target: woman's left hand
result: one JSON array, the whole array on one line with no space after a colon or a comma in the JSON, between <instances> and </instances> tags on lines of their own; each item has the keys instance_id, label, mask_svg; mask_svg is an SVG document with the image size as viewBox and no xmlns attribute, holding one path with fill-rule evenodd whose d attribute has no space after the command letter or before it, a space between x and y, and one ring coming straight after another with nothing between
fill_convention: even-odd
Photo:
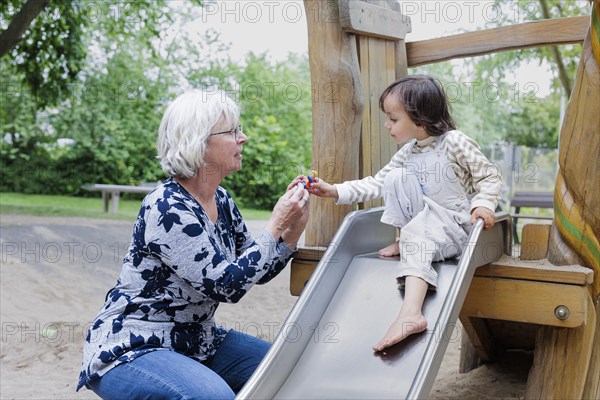
<instances>
[{"instance_id":1,"label":"woman's left hand","mask_svg":"<svg viewBox=\"0 0 600 400\"><path fill-rule=\"evenodd\" d=\"M489 230L494 226L495 222L495 213L491 210L485 207L478 207L473 210L471 217L471 223L474 224L478 218L482 218L484 221L484 230Z\"/></svg>"},{"instance_id":2,"label":"woman's left hand","mask_svg":"<svg viewBox=\"0 0 600 400\"><path fill-rule=\"evenodd\" d=\"M287 244L292 248L295 248L300 237L306 226L309 216L309 200L308 198L302 210L302 215L290 226L282 233L282 237ZM304 176L300 175L295 178L287 187L287 191L292 190L304 181Z\"/></svg>"},{"instance_id":3,"label":"woman's left hand","mask_svg":"<svg viewBox=\"0 0 600 400\"><path fill-rule=\"evenodd\" d=\"M304 175L299 175L291 181L286 190L287 191L288 191L295 188L299 183L303 183L304 181Z\"/></svg>"}]
</instances>

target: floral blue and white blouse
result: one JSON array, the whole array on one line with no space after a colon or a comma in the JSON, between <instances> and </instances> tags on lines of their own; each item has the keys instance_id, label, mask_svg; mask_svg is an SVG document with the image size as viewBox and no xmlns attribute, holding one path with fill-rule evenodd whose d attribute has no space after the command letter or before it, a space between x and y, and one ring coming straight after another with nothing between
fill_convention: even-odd
<instances>
[{"instance_id":1,"label":"floral blue and white blouse","mask_svg":"<svg viewBox=\"0 0 600 400\"><path fill-rule=\"evenodd\" d=\"M112 368L151 351L174 350L200 361L212 356L228 332L215 324L214 315L220 302L238 302L251 286L268 282L284 268L293 252L280 238L277 243L269 232L263 231L254 238L250 235L238 209L227 191L220 187L216 192L218 215L217 223L213 224L196 200L180 185L172 179L168 179L144 199L133 230L132 242L115 287L108 292L105 304L89 329L84 348L83 364L77 390L98 379Z\"/></svg>"}]
</instances>

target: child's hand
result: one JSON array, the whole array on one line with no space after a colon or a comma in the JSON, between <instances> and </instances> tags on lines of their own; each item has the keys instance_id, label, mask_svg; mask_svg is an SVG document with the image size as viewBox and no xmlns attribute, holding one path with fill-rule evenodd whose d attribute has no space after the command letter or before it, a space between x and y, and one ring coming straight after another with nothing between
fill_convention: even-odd
<instances>
[{"instance_id":1,"label":"child's hand","mask_svg":"<svg viewBox=\"0 0 600 400\"><path fill-rule=\"evenodd\" d=\"M489 230L494 226L495 222L495 213L491 210L485 207L478 207L473 210L471 217L471 223L474 224L478 218L482 218L484 221L484 230Z\"/></svg>"},{"instance_id":2,"label":"child's hand","mask_svg":"<svg viewBox=\"0 0 600 400\"><path fill-rule=\"evenodd\" d=\"M339 196L337 190L334 185L332 185L315 176L311 175L313 181L307 189L310 193L319 197L329 197L333 198L337 200Z\"/></svg>"}]
</instances>

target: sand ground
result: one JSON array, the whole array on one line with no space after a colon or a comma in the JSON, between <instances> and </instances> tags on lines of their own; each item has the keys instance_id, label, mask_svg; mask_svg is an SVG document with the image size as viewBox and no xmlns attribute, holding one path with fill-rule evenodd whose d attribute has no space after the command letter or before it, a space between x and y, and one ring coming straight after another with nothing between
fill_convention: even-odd
<instances>
[{"instance_id":1,"label":"sand ground","mask_svg":"<svg viewBox=\"0 0 600 400\"><path fill-rule=\"evenodd\" d=\"M0 313L2 329L0 356L0 399L75 399L98 398L91 391L83 390L76 393L75 388L80 368L82 346L87 328L102 304L107 290L113 286L120 270L120 263L130 240L132 223L76 218L67 218L0 215L1 262L0 267ZM430 396L433 399L516 399L524 397L526 375L532 359L529 354L513 354L504 362L484 365L466 374L458 374L460 350L460 328L449 345ZM297 298L289 295L289 267L267 285L254 287L237 305L221 305L216 315L222 325L272 340ZM248 221L250 231L257 231L264 225L263 221Z\"/></svg>"}]
</instances>

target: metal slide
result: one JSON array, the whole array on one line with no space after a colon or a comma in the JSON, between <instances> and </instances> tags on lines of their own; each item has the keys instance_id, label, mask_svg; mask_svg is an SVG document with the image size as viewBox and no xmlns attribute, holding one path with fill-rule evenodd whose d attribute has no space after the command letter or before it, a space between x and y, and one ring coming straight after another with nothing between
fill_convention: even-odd
<instances>
[{"instance_id":1,"label":"metal slide","mask_svg":"<svg viewBox=\"0 0 600 400\"><path fill-rule=\"evenodd\" d=\"M504 251L508 230L508 217L505 213L497 214L497 223L491 231L482 231L483 224L481 220L476 223L460 260L449 260L434 264L438 274L438 289L427 294L423 310L429 325L426 331L409 337L382 354L373 352L371 348L382 337L400 309L403 291L397 289L395 277L397 258L383 259L377 256L377 250L393 242L396 229L379 222L383 208L352 212L347 216L291 312L262 363L238 395L238 399L412 399L427 397L432 386L449 341L456 340L454 328L476 267L497 260Z\"/></svg>"}]
</instances>

